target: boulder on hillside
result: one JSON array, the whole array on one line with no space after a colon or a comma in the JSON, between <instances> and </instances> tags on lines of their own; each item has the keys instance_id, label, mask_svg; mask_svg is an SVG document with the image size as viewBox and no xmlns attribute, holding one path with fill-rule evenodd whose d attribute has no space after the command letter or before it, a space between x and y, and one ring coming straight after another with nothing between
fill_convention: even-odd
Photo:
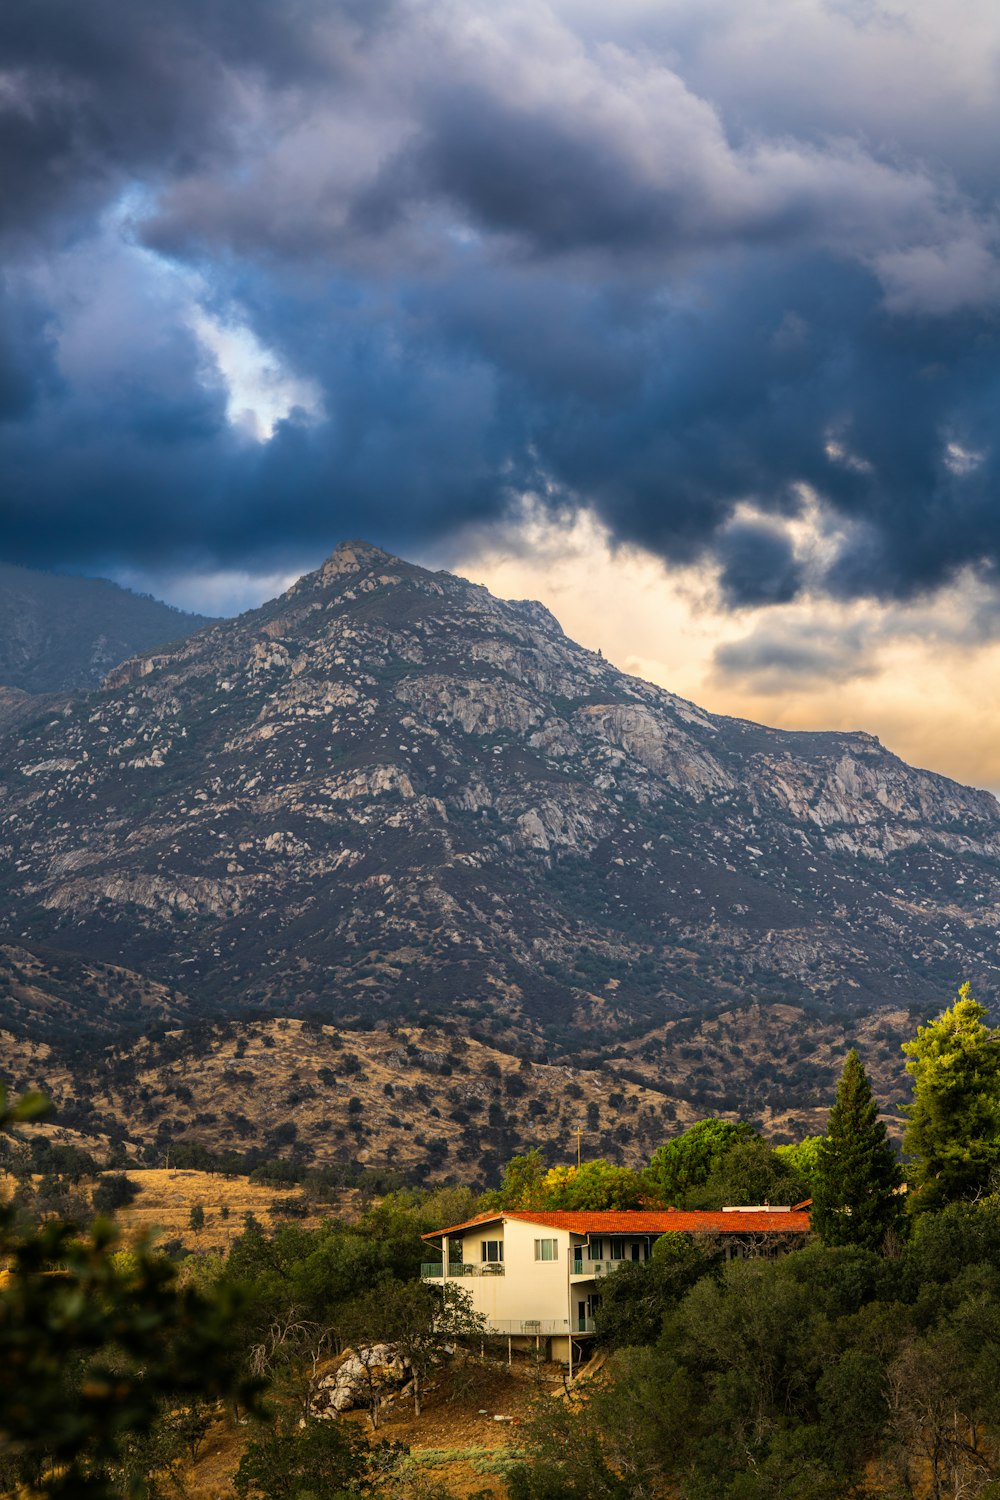
<instances>
[{"instance_id":1,"label":"boulder on hillside","mask_svg":"<svg viewBox=\"0 0 1000 1500\"><path fill-rule=\"evenodd\" d=\"M409 1363L392 1344L378 1343L345 1352L339 1365L322 1378L312 1401L313 1415L320 1418L332 1418L341 1412L369 1406L375 1393L382 1399L404 1386L409 1379Z\"/></svg>"}]
</instances>

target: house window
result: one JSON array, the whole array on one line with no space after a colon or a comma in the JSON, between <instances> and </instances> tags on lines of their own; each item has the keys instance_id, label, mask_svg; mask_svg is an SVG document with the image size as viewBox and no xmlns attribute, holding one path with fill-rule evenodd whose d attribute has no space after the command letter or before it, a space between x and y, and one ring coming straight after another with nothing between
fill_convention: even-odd
<instances>
[{"instance_id":1,"label":"house window","mask_svg":"<svg viewBox=\"0 0 1000 1500\"><path fill-rule=\"evenodd\" d=\"M601 1261L602 1241L599 1237L590 1241L588 1245L588 1258L593 1261Z\"/></svg>"},{"instance_id":2,"label":"house window","mask_svg":"<svg viewBox=\"0 0 1000 1500\"><path fill-rule=\"evenodd\" d=\"M620 1239L612 1239L610 1242L610 1254L609 1258L614 1261L620 1261L625 1259L625 1242Z\"/></svg>"},{"instance_id":3,"label":"house window","mask_svg":"<svg viewBox=\"0 0 1000 1500\"><path fill-rule=\"evenodd\" d=\"M534 1257L536 1261L555 1261L557 1257L557 1240L553 1237L534 1240Z\"/></svg>"},{"instance_id":4,"label":"house window","mask_svg":"<svg viewBox=\"0 0 1000 1500\"><path fill-rule=\"evenodd\" d=\"M481 1244L481 1258L482 1262L498 1263L503 1261L503 1240L483 1240Z\"/></svg>"}]
</instances>

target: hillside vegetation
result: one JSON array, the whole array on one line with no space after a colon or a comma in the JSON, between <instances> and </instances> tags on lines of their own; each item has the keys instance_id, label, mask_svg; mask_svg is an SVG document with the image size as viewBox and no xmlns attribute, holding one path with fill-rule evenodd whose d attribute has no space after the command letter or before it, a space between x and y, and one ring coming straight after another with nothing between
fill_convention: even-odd
<instances>
[{"instance_id":1,"label":"hillside vegetation","mask_svg":"<svg viewBox=\"0 0 1000 1500\"><path fill-rule=\"evenodd\" d=\"M53 694L96 688L105 674L128 658L192 634L210 622L206 618L179 610L147 596L139 595L107 580L53 574L0 563L0 685L33 694Z\"/></svg>"},{"instance_id":2,"label":"hillside vegetation","mask_svg":"<svg viewBox=\"0 0 1000 1500\"><path fill-rule=\"evenodd\" d=\"M117 1500L146 1478L201 1496L234 1492L237 1500L285 1500L306 1492L410 1500L838 1500L991 1500L1000 1482L1000 1127L1000 1038L965 985L953 1005L906 1044L913 1089L906 1134L908 1193L858 1053L848 1054L825 1137L774 1150L744 1122L704 1120L661 1144L641 1174L600 1160L549 1171L536 1151L508 1162L499 1185L480 1197L465 1186L391 1191L344 1206L309 1195L326 1187L321 1174L298 1183L302 1211L266 1224L248 1210L226 1247L198 1245L209 1205L190 1201L191 1189L246 1202L247 1184L216 1185L187 1171L94 1173L79 1151L22 1128L6 1144L17 1187L0 1223L10 1269L0 1294L0 1480L9 1494L27 1481L43 1500L82 1493ZM493 1208L631 1207L642 1201L707 1207L791 1197L810 1189L814 1233L804 1247L773 1257L757 1235L735 1259L710 1235L665 1233L646 1262L626 1262L603 1280L594 1374L566 1393L558 1373L526 1354L508 1368L506 1338L495 1342L452 1281L420 1282L423 1233ZM190 1207L195 1250L175 1242L172 1264L113 1238L99 1219L82 1241L54 1207L60 1193L91 1191L94 1206L118 1197L118 1223L135 1225L135 1202L165 1187ZM346 1360L378 1374L354 1389L355 1411L327 1418L324 1394ZM98 1396L108 1367L131 1403L106 1414ZM25 1404L16 1370L30 1349L34 1401ZM252 1415L262 1384L268 1389L272 1421ZM200 1357L178 1358L198 1338Z\"/></svg>"},{"instance_id":3,"label":"hillside vegetation","mask_svg":"<svg viewBox=\"0 0 1000 1500\"><path fill-rule=\"evenodd\" d=\"M61 1125L102 1146L112 1139L152 1165L165 1164L171 1145L196 1143L213 1151L292 1156L304 1164L358 1163L399 1172L413 1180L489 1183L511 1154L537 1145L551 1163L573 1159L580 1130L585 1152L637 1167L664 1137L677 1132L706 1112L752 1119L775 1142L823 1130L828 1099L849 1040L859 1041L894 1132L898 1135L899 1035L906 1034L901 1013L873 1015L855 1030L813 1023L793 1006L776 1015L755 1010L711 1016L696 1028L682 1022L617 1051L602 1065L584 1067L511 1055L452 1026L355 1031L297 1019L206 1024L70 1056L43 1043L3 1037L9 1076L19 1088L39 1088L57 1103ZM808 1078L809 1106L786 1083L792 1073Z\"/></svg>"}]
</instances>

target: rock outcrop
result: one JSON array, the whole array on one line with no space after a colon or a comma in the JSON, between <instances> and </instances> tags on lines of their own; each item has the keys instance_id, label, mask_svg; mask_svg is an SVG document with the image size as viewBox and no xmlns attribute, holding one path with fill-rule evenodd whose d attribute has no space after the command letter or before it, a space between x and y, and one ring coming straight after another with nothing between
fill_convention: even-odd
<instances>
[{"instance_id":1,"label":"rock outcrop","mask_svg":"<svg viewBox=\"0 0 1000 1500\"><path fill-rule=\"evenodd\" d=\"M347 1350L337 1368L322 1377L319 1381L311 1403L313 1416L322 1419L333 1418L346 1411L369 1407L375 1398L380 1401L404 1388L409 1378L409 1364L394 1345L381 1343L360 1347L357 1351Z\"/></svg>"}]
</instances>

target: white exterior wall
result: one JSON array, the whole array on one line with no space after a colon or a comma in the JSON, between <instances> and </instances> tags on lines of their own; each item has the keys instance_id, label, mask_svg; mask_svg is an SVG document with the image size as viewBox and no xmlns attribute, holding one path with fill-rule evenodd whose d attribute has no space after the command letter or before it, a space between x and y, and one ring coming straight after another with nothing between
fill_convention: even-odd
<instances>
[{"instance_id":1,"label":"white exterior wall","mask_svg":"<svg viewBox=\"0 0 1000 1500\"><path fill-rule=\"evenodd\" d=\"M504 1246L503 1274L468 1275L455 1282L471 1296L473 1308L505 1331L511 1322L540 1321L548 1334L569 1327L569 1247L573 1238L568 1231L512 1220L465 1230L461 1237L463 1261L479 1271L482 1267L481 1241L502 1239ZM535 1261L535 1240L544 1238L556 1240L556 1258L551 1261Z\"/></svg>"}]
</instances>

